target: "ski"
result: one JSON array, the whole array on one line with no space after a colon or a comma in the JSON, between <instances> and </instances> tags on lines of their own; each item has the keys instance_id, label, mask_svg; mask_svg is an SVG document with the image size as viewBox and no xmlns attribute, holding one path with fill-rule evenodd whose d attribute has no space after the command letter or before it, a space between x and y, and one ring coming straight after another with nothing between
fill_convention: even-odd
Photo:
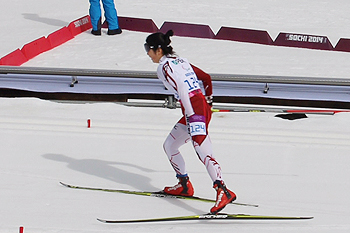
<instances>
[{"instance_id":1,"label":"ski","mask_svg":"<svg viewBox=\"0 0 350 233\"><path fill-rule=\"evenodd\" d=\"M305 220L314 218L312 217L304 217L276 216L253 215L239 214L228 214L220 213L215 215L210 213L208 214L197 215L185 216L172 217L160 218L136 219L128 220L108 220L100 219L98 218L97 220L104 223L135 223L156 222L179 221L202 220Z\"/></svg>"},{"instance_id":2,"label":"ski","mask_svg":"<svg viewBox=\"0 0 350 233\"><path fill-rule=\"evenodd\" d=\"M247 108L240 107L232 108L226 107L228 108L221 107L223 108L212 108L212 112L262 112L281 113L287 113L294 114L298 113L301 114L314 114L329 115L333 115L337 113L346 112L350 112L349 110L333 110L313 109L288 109L268 108L260 108L262 109L255 108L245 107Z\"/></svg>"},{"instance_id":3,"label":"ski","mask_svg":"<svg viewBox=\"0 0 350 233\"><path fill-rule=\"evenodd\" d=\"M153 197L166 198L182 199L187 200L195 200L205 202L215 203L215 200L211 199L204 198L196 196L187 197L185 196L179 196L167 194L162 191L153 192L143 191L135 191L118 189L114 189L98 188L90 187L76 186L60 182L60 184L66 187L74 189L90 190L97 191L110 192L114 192L128 194L140 195ZM241 203L235 202L231 202L233 203L228 203L230 204L244 206L258 207L258 205L256 204Z\"/></svg>"}]
</instances>

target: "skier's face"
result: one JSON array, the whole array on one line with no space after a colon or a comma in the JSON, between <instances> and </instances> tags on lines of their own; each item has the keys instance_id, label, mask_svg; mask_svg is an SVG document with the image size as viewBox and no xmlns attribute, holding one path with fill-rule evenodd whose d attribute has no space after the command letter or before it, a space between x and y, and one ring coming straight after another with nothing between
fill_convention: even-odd
<instances>
[{"instance_id":1,"label":"skier's face","mask_svg":"<svg viewBox=\"0 0 350 233\"><path fill-rule=\"evenodd\" d=\"M159 63L159 61L163 55L162 49L160 48L159 48L156 50L150 49L147 53L147 54L151 59L154 63Z\"/></svg>"}]
</instances>

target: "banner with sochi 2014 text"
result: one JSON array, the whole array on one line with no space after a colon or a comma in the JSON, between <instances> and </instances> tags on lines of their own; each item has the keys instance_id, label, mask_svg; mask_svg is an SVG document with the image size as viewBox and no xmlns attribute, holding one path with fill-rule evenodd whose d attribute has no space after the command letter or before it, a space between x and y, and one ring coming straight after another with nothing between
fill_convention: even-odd
<instances>
[{"instance_id":1,"label":"banner with sochi 2014 text","mask_svg":"<svg viewBox=\"0 0 350 233\"><path fill-rule=\"evenodd\" d=\"M278 36L274 42L274 45L281 46L293 47L306 48L313 49L328 50L332 50L334 49L328 38L325 36L311 35L303 34L289 33L285 33L281 32Z\"/></svg>"}]
</instances>

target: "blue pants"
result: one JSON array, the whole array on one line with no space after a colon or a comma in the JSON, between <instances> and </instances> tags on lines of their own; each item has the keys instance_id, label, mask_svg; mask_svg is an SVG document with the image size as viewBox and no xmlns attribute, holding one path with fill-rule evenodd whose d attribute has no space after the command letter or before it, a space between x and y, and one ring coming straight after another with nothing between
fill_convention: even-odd
<instances>
[{"instance_id":1,"label":"blue pants","mask_svg":"<svg viewBox=\"0 0 350 233\"><path fill-rule=\"evenodd\" d=\"M119 28L118 18L116 9L114 4L114 0L102 0L102 2L105 14L105 17L108 23L108 27L110 30L114 30ZM101 13L100 0L89 0L90 2L90 7L89 12L93 29L94 30L98 30L98 23L101 17Z\"/></svg>"}]
</instances>

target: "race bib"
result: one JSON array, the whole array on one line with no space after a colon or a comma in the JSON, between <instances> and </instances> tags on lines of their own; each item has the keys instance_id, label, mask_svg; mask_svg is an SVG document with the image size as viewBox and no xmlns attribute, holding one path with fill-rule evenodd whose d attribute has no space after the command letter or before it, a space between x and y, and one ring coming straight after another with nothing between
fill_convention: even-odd
<instances>
[{"instance_id":1,"label":"race bib","mask_svg":"<svg viewBox=\"0 0 350 233\"><path fill-rule=\"evenodd\" d=\"M190 134L191 136L202 135L206 135L206 126L204 122L191 122L189 123L190 129Z\"/></svg>"}]
</instances>

